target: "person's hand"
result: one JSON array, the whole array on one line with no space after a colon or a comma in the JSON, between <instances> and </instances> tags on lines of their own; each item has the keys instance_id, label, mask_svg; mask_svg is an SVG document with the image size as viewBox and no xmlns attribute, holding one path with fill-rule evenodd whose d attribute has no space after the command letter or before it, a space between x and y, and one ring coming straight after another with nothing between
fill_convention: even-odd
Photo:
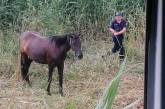
<instances>
[{"instance_id":1,"label":"person's hand","mask_svg":"<svg viewBox=\"0 0 165 109\"><path fill-rule=\"evenodd\" d=\"M116 31L110 28L109 30L113 35Z\"/></svg>"},{"instance_id":2,"label":"person's hand","mask_svg":"<svg viewBox=\"0 0 165 109\"><path fill-rule=\"evenodd\" d=\"M117 32L114 33L115 37L116 36L120 34Z\"/></svg>"}]
</instances>

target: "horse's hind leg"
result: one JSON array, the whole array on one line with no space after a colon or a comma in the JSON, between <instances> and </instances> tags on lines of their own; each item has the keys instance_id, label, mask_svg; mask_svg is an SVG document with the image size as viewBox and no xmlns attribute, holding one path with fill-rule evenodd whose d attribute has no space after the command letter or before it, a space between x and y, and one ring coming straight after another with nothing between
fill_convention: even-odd
<instances>
[{"instance_id":1,"label":"horse's hind leg","mask_svg":"<svg viewBox=\"0 0 165 109\"><path fill-rule=\"evenodd\" d=\"M53 72L54 66L52 65L48 65L49 68L48 81L49 82L47 88L48 95L51 95L50 91L50 87L52 79Z\"/></svg>"},{"instance_id":2,"label":"horse's hind leg","mask_svg":"<svg viewBox=\"0 0 165 109\"><path fill-rule=\"evenodd\" d=\"M21 69L22 79L27 81L30 87L31 85L29 78L28 73L28 72L30 65L32 61L33 60L30 60L26 54L21 54Z\"/></svg>"}]
</instances>

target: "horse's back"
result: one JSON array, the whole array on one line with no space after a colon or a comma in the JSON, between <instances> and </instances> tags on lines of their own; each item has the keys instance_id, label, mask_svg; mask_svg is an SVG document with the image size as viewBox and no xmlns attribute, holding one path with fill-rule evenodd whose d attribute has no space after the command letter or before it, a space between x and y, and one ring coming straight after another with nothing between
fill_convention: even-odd
<instances>
[{"instance_id":1,"label":"horse's back","mask_svg":"<svg viewBox=\"0 0 165 109\"><path fill-rule=\"evenodd\" d=\"M30 57L31 59L36 60L39 58L41 58L45 57L46 47L48 45L46 39L47 38L42 37L39 33L35 32L27 31L25 33L24 31L20 37L20 49L21 53L23 53Z\"/></svg>"},{"instance_id":2,"label":"horse's back","mask_svg":"<svg viewBox=\"0 0 165 109\"><path fill-rule=\"evenodd\" d=\"M41 38L42 39L41 35L37 32L30 31L26 31L22 33L20 39L21 40L27 40L25 41L30 40L36 38Z\"/></svg>"},{"instance_id":3,"label":"horse's back","mask_svg":"<svg viewBox=\"0 0 165 109\"><path fill-rule=\"evenodd\" d=\"M39 39L39 34L36 32L28 31L26 31L22 33L20 37L20 45L21 51L24 51L24 47L25 49L27 45L28 47L31 42L32 44L34 40Z\"/></svg>"}]
</instances>

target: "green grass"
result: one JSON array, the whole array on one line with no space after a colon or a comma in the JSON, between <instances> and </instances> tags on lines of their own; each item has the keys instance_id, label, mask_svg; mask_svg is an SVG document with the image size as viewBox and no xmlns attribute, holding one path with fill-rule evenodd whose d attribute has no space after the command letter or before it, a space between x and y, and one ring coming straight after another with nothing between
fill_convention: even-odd
<instances>
[{"instance_id":1,"label":"green grass","mask_svg":"<svg viewBox=\"0 0 165 109\"><path fill-rule=\"evenodd\" d=\"M66 109L76 109L76 104L78 104L74 101L70 101L65 108Z\"/></svg>"}]
</instances>

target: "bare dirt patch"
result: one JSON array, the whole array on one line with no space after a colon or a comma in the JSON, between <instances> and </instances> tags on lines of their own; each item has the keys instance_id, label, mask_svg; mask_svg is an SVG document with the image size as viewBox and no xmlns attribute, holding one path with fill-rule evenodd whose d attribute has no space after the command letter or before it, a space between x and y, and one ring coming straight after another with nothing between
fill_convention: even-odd
<instances>
[{"instance_id":1,"label":"bare dirt patch","mask_svg":"<svg viewBox=\"0 0 165 109\"><path fill-rule=\"evenodd\" d=\"M122 75L120 86L118 90L118 94L115 100L114 105L114 109L116 109L124 107L140 99L142 99L142 100L141 100L133 106L130 106L132 107L128 109L143 109L143 104L141 102L144 100L141 98L143 98L144 90L144 78L143 74L131 73L126 73Z\"/></svg>"}]
</instances>

